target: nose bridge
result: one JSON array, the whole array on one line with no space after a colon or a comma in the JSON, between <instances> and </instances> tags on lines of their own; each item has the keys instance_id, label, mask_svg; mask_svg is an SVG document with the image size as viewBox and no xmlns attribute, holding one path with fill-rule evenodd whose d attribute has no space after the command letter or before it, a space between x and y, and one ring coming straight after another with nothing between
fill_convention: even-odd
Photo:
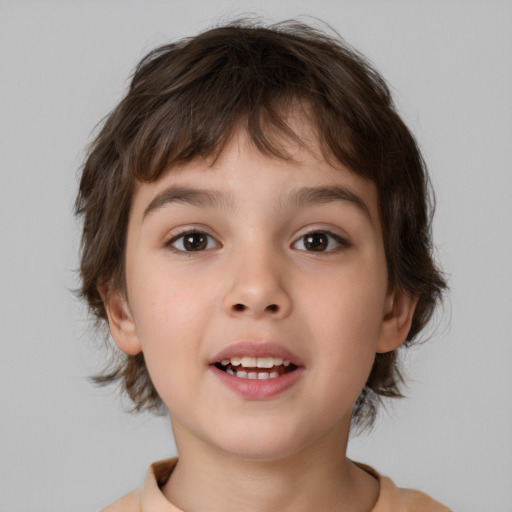
<instances>
[{"instance_id":1,"label":"nose bridge","mask_svg":"<svg viewBox=\"0 0 512 512\"><path fill-rule=\"evenodd\" d=\"M245 246L234 252L227 269L227 283L226 292L223 300L225 310L230 314L239 315L283 317L288 315L291 309L291 299L286 288L286 275L282 263L282 259L273 248L268 246L264 247Z\"/></svg>"}]
</instances>

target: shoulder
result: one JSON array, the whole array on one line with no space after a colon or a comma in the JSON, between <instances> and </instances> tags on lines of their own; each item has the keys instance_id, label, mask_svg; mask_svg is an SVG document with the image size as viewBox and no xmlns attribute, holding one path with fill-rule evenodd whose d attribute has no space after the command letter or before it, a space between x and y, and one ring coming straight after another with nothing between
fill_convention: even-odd
<instances>
[{"instance_id":1,"label":"shoulder","mask_svg":"<svg viewBox=\"0 0 512 512\"><path fill-rule=\"evenodd\" d=\"M100 512L142 512L141 503L141 491L135 491L126 495L112 504L101 510Z\"/></svg>"},{"instance_id":2,"label":"shoulder","mask_svg":"<svg viewBox=\"0 0 512 512\"><path fill-rule=\"evenodd\" d=\"M380 491L378 500L371 512L450 512L450 509L432 498L425 493L415 490L397 487L391 479L382 475L370 466L356 462L355 464L362 469L373 476L378 479L380 486Z\"/></svg>"},{"instance_id":3,"label":"shoulder","mask_svg":"<svg viewBox=\"0 0 512 512\"><path fill-rule=\"evenodd\" d=\"M100 511L101 512L143 512L143 510L152 511L158 510L163 511L179 512L166 499L161 492L160 488L168 479L177 462L177 458L173 458L153 463L148 469L146 473L146 478L143 487L136 491L130 493Z\"/></svg>"},{"instance_id":4,"label":"shoulder","mask_svg":"<svg viewBox=\"0 0 512 512\"><path fill-rule=\"evenodd\" d=\"M379 475L381 489L379 499L373 511L374 512L450 512L450 509L432 498L423 492L415 490L402 488L397 487L389 478Z\"/></svg>"}]
</instances>

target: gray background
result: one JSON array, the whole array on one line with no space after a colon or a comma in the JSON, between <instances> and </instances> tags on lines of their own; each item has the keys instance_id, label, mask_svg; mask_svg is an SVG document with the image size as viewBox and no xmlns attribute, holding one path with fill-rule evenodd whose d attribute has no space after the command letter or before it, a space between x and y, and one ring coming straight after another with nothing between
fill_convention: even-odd
<instances>
[{"instance_id":1,"label":"gray background","mask_svg":"<svg viewBox=\"0 0 512 512\"><path fill-rule=\"evenodd\" d=\"M149 50L174 38L193 34L223 18L253 11L274 21L308 13L331 23L350 43L367 55L390 82L400 109L419 140L432 173L438 199L435 233L439 257L449 277L452 292L436 335L428 343L410 353L406 362L411 377L407 398L382 415L376 430L351 442L349 456L371 464L402 486L418 487L461 512L512 511L512 380L511 376L512 344L509 323L512 312L512 212L510 194L512 183L512 1L219 1L12 1L0 1L0 302L0 511L5 512L93 511L141 484L148 463L175 453L167 419L125 414L115 393L93 388L84 378L100 368L102 354L97 351L83 308L68 291L76 286L78 227L72 215L78 169L93 127L119 101L135 63Z\"/></svg>"}]
</instances>

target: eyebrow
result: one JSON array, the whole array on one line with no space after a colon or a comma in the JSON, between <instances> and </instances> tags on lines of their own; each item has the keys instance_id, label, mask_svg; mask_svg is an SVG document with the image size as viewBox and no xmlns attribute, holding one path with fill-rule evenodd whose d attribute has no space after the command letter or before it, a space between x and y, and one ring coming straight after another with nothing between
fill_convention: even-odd
<instances>
[{"instance_id":1,"label":"eyebrow","mask_svg":"<svg viewBox=\"0 0 512 512\"><path fill-rule=\"evenodd\" d=\"M171 186L156 196L144 210L143 219L153 212L169 204L179 203L202 207L208 207L222 209L234 209L234 201L232 196L223 192L187 187ZM293 190L279 201L281 206L291 205L298 208L339 201L344 201L356 206L372 222L372 217L369 209L365 202L357 195L345 187L335 186L324 186L322 187L303 187Z\"/></svg>"},{"instance_id":2,"label":"eyebrow","mask_svg":"<svg viewBox=\"0 0 512 512\"><path fill-rule=\"evenodd\" d=\"M143 219L156 210L172 203L180 203L189 205L222 209L232 208L234 203L232 197L224 192L184 187L171 186L156 196L144 210Z\"/></svg>"},{"instance_id":3,"label":"eyebrow","mask_svg":"<svg viewBox=\"0 0 512 512\"><path fill-rule=\"evenodd\" d=\"M373 221L369 208L362 198L347 188L338 186L324 186L322 187L302 187L294 190L284 198L284 204L291 204L296 207L311 206L339 201L345 201L357 207L361 212L365 214L372 223Z\"/></svg>"}]
</instances>

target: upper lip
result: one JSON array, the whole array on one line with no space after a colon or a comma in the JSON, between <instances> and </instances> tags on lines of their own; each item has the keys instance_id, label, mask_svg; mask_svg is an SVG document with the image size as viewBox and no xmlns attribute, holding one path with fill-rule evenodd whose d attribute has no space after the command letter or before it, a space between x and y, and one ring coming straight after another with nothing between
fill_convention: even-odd
<instances>
[{"instance_id":1,"label":"upper lip","mask_svg":"<svg viewBox=\"0 0 512 512\"><path fill-rule=\"evenodd\" d=\"M303 366L303 364L299 357L286 348L274 342L264 341L266 342L238 341L228 346L215 355L209 362L209 364L215 364L223 360L229 359L233 357L241 357L245 356L252 357L272 357L290 361L294 366Z\"/></svg>"}]
</instances>

